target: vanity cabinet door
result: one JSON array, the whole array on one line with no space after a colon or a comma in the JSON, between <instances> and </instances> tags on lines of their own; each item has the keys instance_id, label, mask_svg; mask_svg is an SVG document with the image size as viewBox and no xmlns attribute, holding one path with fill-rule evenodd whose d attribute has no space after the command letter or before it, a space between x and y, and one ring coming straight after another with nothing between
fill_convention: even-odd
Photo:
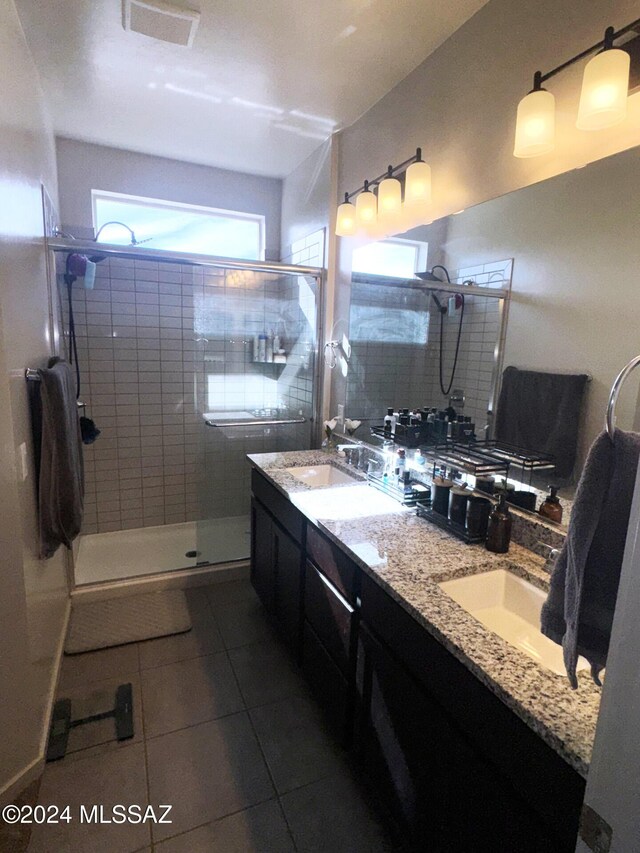
<instances>
[{"instance_id":1,"label":"vanity cabinet door","mask_svg":"<svg viewBox=\"0 0 640 853\"><path fill-rule=\"evenodd\" d=\"M288 644L299 655L302 627L302 582L303 564L302 549L276 522L272 522L272 555L274 566L274 611L278 630Z\"/></svg>"},{"instance_id":2,"label":"vanity cabinet door","mask_svg":"<svg viewBox=\"0 0 640 853\"><path fill-rule=\"evenodd\" d=\"M563 848L547 834L534 814L499 774L482 759L442 706L413 677L403 665L362 623L360 627L357 689L359 700L356 730L356 753L367 775L379 793L381 805L388 808L403 837L408 840L408 850L435 853L485 853L489 851L517 851L521 853L559 853Z\"/></svg>"},{"instance_id":3,"label":"vanity cabinet door","mask_svg":"<svg viewBox=\"0 0 640 853\"><path fill-rule=\"evenodd\" d=\"M311 690L318 704L322 706L326 719L343 746L348 746L351 737L350 688L349 683L333 660L309 623L305 619L304 627L302 666Z\"/></svg>"},{"instance_id":4,"label":"vanity cabinet door","mask_svg":"<svg viewBox=\"0 0 640 853\"><path fill-rule=\"evenodd\" d=\"M258 501L252 498L251 509L251 582L262 603L270 614L274 616L275 606L275 571L273 541L273 523L270 515Z\"/></svg>"}]
</instances>

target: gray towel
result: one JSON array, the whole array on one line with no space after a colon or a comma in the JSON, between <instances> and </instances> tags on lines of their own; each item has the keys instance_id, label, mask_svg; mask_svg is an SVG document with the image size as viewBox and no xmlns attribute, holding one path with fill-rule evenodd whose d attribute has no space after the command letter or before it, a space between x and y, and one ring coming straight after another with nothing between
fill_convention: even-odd
<instances>
[{"instance_id":1,"label":"gray towel","mask_svg":"<svg viewBox=\"0 0 640 853\"><path fill-rule=\"evenodd\" d=\"M41 381L42 422L42 437L38 496L40 533L40 549L42 558L51 558L61 543L71 548L71 543L80 531L83 516L84 474L81 437L73 373L66 362L52 360L52 366L39 370Z\"/></svg>"},{"instance_id":2,"label":"gray towel","mask_svg":"<svg viewBox=\"0 0 640 853\"><path fill-rule=\"evenodd\" d=\"M593 679L599 684L598 674L606 663L640 451L640 434L616 430L614 442L605 431L597 437L591 448L577 489L566 540L551 577L549 594L541 615L541 632L563 647L565 664L572 687L577 688L576 667L578 656L583 655L591 664Z\"/></svg>"},{"instance_id":3,"label":"gray towel","mask_svg":"<svg viewBox=\"0 0 640 853\"><path fill-rule=\"evenodd\" d=\"M510 366L504 369L495 427L495 437L497 441L550 455L555 460L557 476L565 478L572 474L575 462L581 407L588 376L584 374L560 374L523 370Z\"/></svg>"}]
</instances>

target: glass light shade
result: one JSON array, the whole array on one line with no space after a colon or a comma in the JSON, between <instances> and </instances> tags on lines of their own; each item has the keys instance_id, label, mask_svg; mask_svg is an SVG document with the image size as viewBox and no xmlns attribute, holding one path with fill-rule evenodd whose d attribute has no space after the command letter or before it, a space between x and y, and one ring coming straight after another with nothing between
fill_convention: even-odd
<instances>
[{"instance_id":1,"label":"glass light shade","mask_svg":"<svg viewBox=\"0 0 640 853\"><path fill-rule=\"evenodd\" d=\"M408 208L416 206L425 206L431 203L431 168L427 163L420 161L414 163L409 166L406 172L405 183L405 204Z\"/></svg>"},{"instance_id":2,"label":"glass light shade","mask_svg":"<svg viewBox=\"0 0 640 853\"><path fill-rule=\"evenodd\" d=\"M623 120L626 116L629 81L630 55L626 51L613 48L599 53L588 62L584 73L577 122L577 128L584 130L596 130L613 125Z\"/></svg>"},{"instance_id":3,"label":"glass light shade","mask_svg":"<svg viewBox=\"0 0 640 853\"><path fill-rule=\"evenodd\" d=\"M337 236L344 237L354 236L356 232L356 209L354 205L348 202L341 203L337 210L336 227L335 232Z\"/></svg>"},{"instance_id":4,"label":"glass light shade","mask_svg":"<svg viewBox=\"0 0 640 853\"><path fill-rule=\"evenodd\" d=\"M378 219L386 227L393 228L397 222L401 209L402 199L401 184L396 178L386 178L379 184L378 191Z\"/></svg>"},{"instance_id":5,"label":"glass light shade","mask_svg":"<svg viewBox=\"0 0 640 853\"><path fill-rule=\"evenodd\" d=\"M518 106L514 152L514 156L520 158L535 157L549 152L554 149L555 139L555 99L552 93L541 89L529 93L520 102Z\"/></svg>"},{"instance_id":6,"label":"glass light shade","mask_svg":"<svg viewBox=\"0 0 640 853\"><path fill-rule=\"evenodd\" d=\"M366 232L370 231L377 221L377 198L373 192L367 190L362 192L357 196L355 208L356 210L356 223L358 227L363 228Z\"/></svg>"}]
</instances>

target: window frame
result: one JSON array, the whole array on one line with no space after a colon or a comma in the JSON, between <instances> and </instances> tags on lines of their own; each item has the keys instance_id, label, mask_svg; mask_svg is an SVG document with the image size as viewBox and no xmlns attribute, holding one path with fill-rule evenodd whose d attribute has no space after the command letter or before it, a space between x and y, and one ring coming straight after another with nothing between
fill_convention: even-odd
<instances>
[{"instance_id":1,"label":"window frame","mask_svg":"<svg viewBox=\"0 0 640 853\"><path fill-rule=\"evenodd\" d=\"M189 211L200 213L204 215L216 215L231 219L253 222L258 223L259 239L259 248L257 261L265 261L266 223L265 215L199 205L111 191L92 188L91 193L92 223L95 235L99 229L97 205L98 200L117 200L127 202L138 203L150 208ZM227 257L223 256L208 255L212 257ZM250 260L245 258L235 260ZM195 254L206 254L204 253L191 253Z\"/></svg>"}]
</instances>

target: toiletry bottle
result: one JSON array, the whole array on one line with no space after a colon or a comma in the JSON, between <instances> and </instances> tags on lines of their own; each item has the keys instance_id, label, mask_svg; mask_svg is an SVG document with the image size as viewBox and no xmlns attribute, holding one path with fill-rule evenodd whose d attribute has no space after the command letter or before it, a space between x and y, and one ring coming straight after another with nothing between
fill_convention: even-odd
<instances>
[{"instance_id":1,"label":"toiletry bottle","mask_svg":"<svg viewBox=\"0 0 640 853\"><path fill-rule=\"evenodd\" d=\"M391 437L395 432L395 426L396 420L393 409L394 408L390 407L387 409L387 413L384 419L384 425L383 429L385 437Z\"/></svg>"},{"instance_id":2,"label":"toiletry bottle","mask_svg":"<svg viewBox=\"0 0 640 853\"><path fill-rule=\"evenodd\" d=\"M259 356L258 361L262 362L266 362L266 357L267 337L264 333L259 336Z\"/></svg>"},{"instance_id":3,"label":"toiletry bottle","mask_svg":"<svg viewBox=\"0 0 640 853\"><path fill-rule=\"evenodd\" d=\"M452 486L450 491L449 498L448 516L450 521L463 526L465 525L468 499L469 493L466 488L466 484Z\"/></svg>"},{"instance_id":4,"label":"toiletry bottle","mask_svg":"<svg viewBox=\"0 0 640 853\"><path fill-rule=\"evenodd\" d=\"M273 345L274 337L273 331L267 336L266 343L266 361L272 364L273 360L273 355L274 349Z\"/></svg>"},{"instance_id":5,"label":"toiletry bottle","mask_svg":"<svg viewBox=\"0 0 640 853\"><path fill-rule=\"evenodd\" d=\"M561 504L557 495L558 490L558 486L549 486L550 493L542 504L539 509L539 514L548 519L557 523L561 523L563 514L563 509Z\"/></svg>"},{"instance_id":6,"label":"toiletry bottle","mask_svg":"<svg viewBox=\"0 0 640 853\"><path fill-rule=\"evenodd\" d=\"M399 448L397 452L396 466L395 471L396 476L399 481L402 481L406 470L406 452L403 448Z\"/></svg>"},{"instance_id":7,"label":"toiletry bottle","mask_svg":"<svg viewBox=\"0 0 640 853\"><path fill-rule=\"evenodd\" d=\"M438 513L446 517L448 514L450 491L453 485L452 480L446 478L446 470L444 467L440 475L434 477L432 487L432 505L433 511Z\"/></svg>"},{"instance_id":8,"label":"toiletry bottle","mask_svg":"<svg viewBox=\"0 0 640 853\"><path fill-rule=\"evenodd\" d=\"M484 492L489 494L493 494L495 490L495 478L489 474L477 476L475 486L476 490Z\"/></svg>"},{"instance_id":9,"label":"toiletry bottle","mask_svg":"<svg viewBox=\"0 0 640 853\"><path fill-rule=\"evenodd\" d=\"M490 515L489 520L486 542L486 549L495 553L507 553L509 549L511 534L512 518L507 505L507 497L506 493L501 493L498 505Z\"/></svg>"}]
</instances>

